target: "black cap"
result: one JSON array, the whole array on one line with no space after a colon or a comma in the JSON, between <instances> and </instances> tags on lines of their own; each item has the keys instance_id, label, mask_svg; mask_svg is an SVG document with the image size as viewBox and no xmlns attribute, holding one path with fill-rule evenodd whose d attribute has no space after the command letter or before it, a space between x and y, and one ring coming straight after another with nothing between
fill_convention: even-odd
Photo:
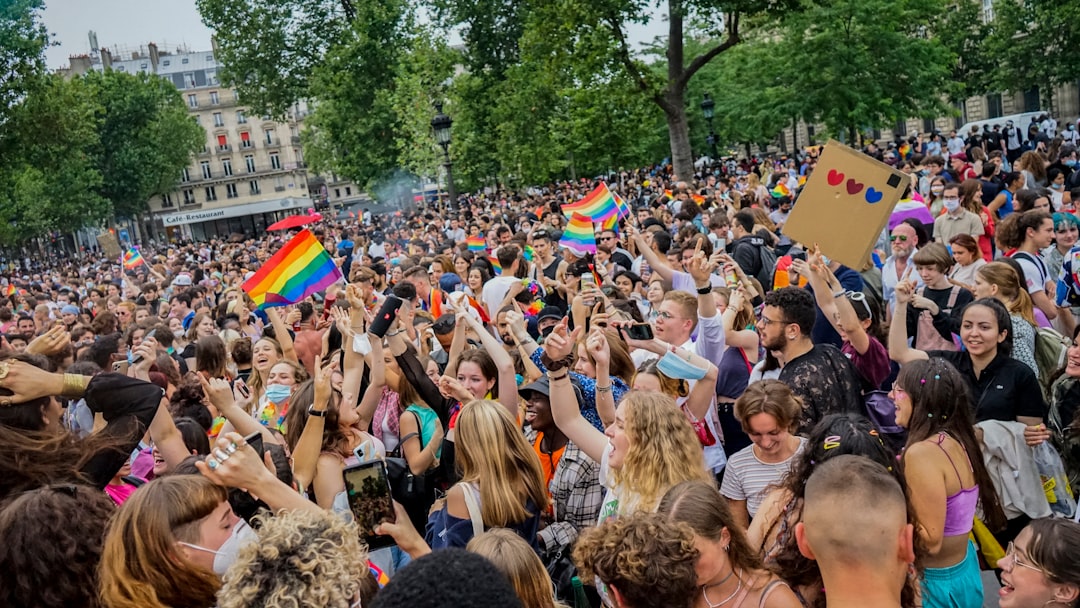
<instances>
[{"instance_id":1,"label":"black cap","mask_svg":"<svg viewBox=\"0 0 1080 608\"><path fill-rule=\"evenodd\" d=\"M433 324L431 329L438 335L445 335L454 331L456 323L456 319L455 315L451 313L441 315Z\"/></svg>"},{"instance_id":2,"label":"black cap","mask_svg":"<svg viewBox=\"0 0 1080 608\"><path fill-rule=\"evenodd\" d=\"M546 306L540 310L537 317L537 323L544 321L546 319L553 318L560 321L565 315L564 311L558 307L554 306Z\"/></svg>"}]
</instances>

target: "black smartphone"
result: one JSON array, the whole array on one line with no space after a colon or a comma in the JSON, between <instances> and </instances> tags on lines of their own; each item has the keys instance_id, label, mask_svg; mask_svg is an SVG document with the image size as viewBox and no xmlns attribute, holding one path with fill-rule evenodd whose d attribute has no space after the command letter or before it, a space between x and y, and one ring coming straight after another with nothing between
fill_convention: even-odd
<instances>
[{"instance_id":1,"label":"black smartphone","mask_svg":"<svg viewBox=\"0 0 1080 608\"><path fill-rule=\"evenodd\" d=\"M143 338L143 341L154 337L156 333L156 328L149 331ZM144 358L140 355L134 355L131 363L139 363Z\"/></svg>"},{"instance_id":2,"label":"black smartphone","mask_svg":"<svg viewBox=\"0 0 1080 608\"><path fill-rule=\"evenodd\" d=\"M257 431L244 438L245 442L253 448L259 455L260 459L264 458L265 452L264 439L261 432Z\"/></svg>"},{"instance_id":3,"label":"black smartphone","mask_svg":"<svg viewBox=\"0 0 1080 608\"><path fill-rule=\"evenodd\" d=\"M386 299L377 313L369 329L369 333L381 338L385 336L392 324L396 319L398 312L404 301L391 293Z\"/></svg>"},{"instance_id":4,"label":"black smartphone","mask_svg":"<svg viewBox=\"0 0 1080 608\"><path fill-rule=\"evenodd\" d=\"M807 261L807 255L805 250L793 250L789 252L789 254L793 260L800 260Z\"/></svg>"},{"instance_id":5,"label":"black smartphone","mask_svg":"<svg viewBox=\"0 0 1080 608\"><path fill-rule=\"evenodd\" d=\"M651 324L647 323L635 323L625 328L628 338L635 340L652 340L654 337L654 333Z\"/></svg>"},{"instance_id":6,"label":"black smartphone","mask_svg":"<svg viewBox=\"0 0 1080 608\"><path fill-rule=\"evenodd\" d=\"M376 535L374 529L383 522L392 522L396 520L386 468L383 460L374 460L346 468L343 473L348 504L354 520L359 528L361 536L371 550L395 545L393 538L387 535Z\"/></svg>"}]
</instances>

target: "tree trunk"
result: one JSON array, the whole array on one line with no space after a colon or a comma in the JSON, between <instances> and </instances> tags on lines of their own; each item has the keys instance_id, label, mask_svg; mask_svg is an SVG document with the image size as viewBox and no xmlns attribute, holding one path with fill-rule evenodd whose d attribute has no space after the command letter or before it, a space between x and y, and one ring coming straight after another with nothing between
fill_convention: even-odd
<instances>
[{"instance_id":1,"label":"tree trunk","mask_svg":"<svg viewBox=\"0 0 1080 608\"><path fill-rule=\"evenodd\" d=\"M688 121L683 100L683 91L669 91L666 97L675 112L665 112L669 133L669 138L674 175L679 180L688 181L692 179L694 174L694 165L689 133Z\"/></svg>"}]
</instances>

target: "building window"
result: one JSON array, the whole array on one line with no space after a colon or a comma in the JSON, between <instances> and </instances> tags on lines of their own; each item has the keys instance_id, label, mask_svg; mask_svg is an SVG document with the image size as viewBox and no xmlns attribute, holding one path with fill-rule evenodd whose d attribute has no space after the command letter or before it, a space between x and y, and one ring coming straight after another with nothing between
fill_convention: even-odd
<instances>
[{"instance_id":1,"label":"building window","mask_svg":"<svg viewBox=\"0 0 1080 608\"><path fill-rule=\"evenodd\" d=\"M194 119L195 124L200 125L201 125L201 120L199 114L194 114L196 115L192 115L193 121Z\"/></svg>"},{"instance_id":2,"label":"building window","mask_svg":"<svg viewBox=\"0 0 1080 608\"><path fill-rule=\"evenodd\" d=\"M254 173L256 169L255 168L255 161L253 155L245 155L245 160L246 168L248 173Z\"/></svg>"},{"instance_id":3,"label":"building window","mask_svg":"<svg viewBox=\"0 0 1080 608\"><path fill-rule=\"evenodd\" d=\"M896 137L905 137L907 134L907 124L905 119L901 119L896 122L893 130Z\"/></svg>"},{"instance_id":4,"label":"building window","mask_svg":"<svg viewBox=\"0 0 1080 608\"><path fill-rule=\"evenodd\" d=\"M987 104L987 117L991 119L1001 117L1003 114L1003 106L1001 94L994 93L986 96Z\"/></svg>"},{"instance_id":5,"label":"building window","mask_svg":"<svg viewBox=\"0 0 1080 608\"><path fill-rule=\"evenodd\" d=\"M237 120L238 124L246 124L247 120L243 110L239 110L238 112L237 110Z\"/></svg>"},{"instance_id":6,"label":"building window","mask_svg":"<svg viewBox=\"0 0 1080 608\"><path fill-rule=\"evenodd\" d=\"M336 199L340 199L341 197L341 193L340 188L335 188L334 193L335 200Z\"/></svg>"},{"instance_id":7,"label":"building window","mask_svg":"<svg viewBox=\"0 0 1080 608\"><path fill-rule=\"evenodd\" d=\"M203 179L210 179L212 176L212 174L209 161L201 161L200 165L201 165Z\"/></svg>"},{"instance_id":8,"label":"building window","mask_svg":"<svg viewBox=\"0 0 1080 608\"><path fill-rule=\"evenodd\" d=\"M206 56L205 60L208 62L212 62L214 61L214 57L211 53L211 55L206 55Z\"/></svg>"},{"instance_id":9,"label":"building window","mask_svg":"<svg viewBox=\"0 0 1080 608\"><path fill-rule=\"evenodd\" d=\"M242 148L247 149L253 148L253 143L250 138L250 132L245 131L240 133L241 140L241 144Z\"/></svg>"},{"instance_id":10,"label":"building window","mask_svg":"<svg viewBox=\"0 0 1080 608\"><path fill-rule=\"evenodd\" d=\"M808 141L810 145L815 145L814 136L815 138L815 129L814 125L810 125L808 124L806 128Z\"/></svg>"},{"instance_id":11,"label":"building window","mask_svg":"<svg viewBox=\"0 0 1080 608\"><path fill-rule=\"evenodd\" d=\"M194 191L190 189L186 189L188 190L183 190L183 204L188 205L195 204L195 198Z\"/></svg>"},{"instance_id":12,"label":"building window","mask_svg":"<svg viewBox=\"0 0 1080 608\"><path fill-rule=\"evenodd\" d=\"M183 58L182 59L182 64L186 64L185 65L189 63L189 58L185 57Z\"/></svg>"},{"instance_id":13,"label":"building window","mask_svg":"<svg viewBox=\"0 0 1080 608\"><path fill-rule=\"evenodd\" d=\"M280 158L279 154L274 153L269 155L270 159L271 169L277 170L281 170L281 165Z\"/></svg>"},{"instance_id":14,"label":"building window","mask_svg":"<svg viewBox=\"0 0 1080 608\"><path fill-rule=\"evenodd\" d=\"M223 118L222 113L216 111L213 115L214 127L220 127L224 126L224 122Z\"/></svg>"},{"instance_id":15,"label":"building window","mask_svg":"<svg viewBox=\"0 0 1080 608\"><path fill-rule=\"evenodd\" d=\"M265 130L265 140L267 144L274 144L274 130Z\"/></svg>"},{"instance_id":16,"label":"building window","mask_svg":"<svg viewBox=\"0 0 1080 608\"><path fill-rule=\"evenodd\" d=\"M255 195L261 194L260 193L259 183L258 180L251 180L249 183L250 194Z\"/></svg>"},{"instance_id":17,"label":"building window","mask_svg":"<svg viewBox=\"0 0 1080 608\"><path fill-rule=\"evenodd\" d=\"M146 63L142 63L140 67L141 70L145 70L148 68L148 64Z\"/></svg>"},{"instance_id":18,"label":"building window","mask_svg":"<svg viewBox=\"0 0 1080 608\"><path fill-rule=\"evenodd\" d=\"M116 69L121 72L124 72L125 70L125 66L121 65L118 65Z\"/></svg>"},{"instance_id":19,"label":"building window","mask_svg":"<svg viewBox=\"0 0 1080 608\"><path fill-rule=\"evenodd\" d=\"M1040 111L1040 92L1038 87L1033 87L1033 88L1023 92L1023 112L1035 112Z\"/></svg>"},{"instance_id":20,"label":"building window","mask_svg":"<svg viewBox=\"0 0 1080 608\"><path fill-rule=\"evenodd\" d=\"M233 176L233 170L231 164L231 160L227 158L222 160L222 164L223 170L225 176Z\"/></svg>"},{"instance_id":21,"label":"building window","mask_svg":"<svg viewBox=\"0 0 1080 608\"><path fill-rule=\"evenodd\" d=\"M169 60L164 60L162 63L163 67L169 67L171 63L171 61Z\"/></svg>"},{"instance_id":22,"label":"building window","mask_svg":"<svg viewBox=\"0 0 1080 608\"><path fill-rule=\"evenodd\" d=\"M207 202L212 202L217 200L216 188L212 186L205 187L205 193Z\"/></svg>"},{"instance_id":23,"label":"building window","mask_svg":"<svg viewBox=\"0 0 1080 608\"><path fill-rule=\"evenodd\" d=\"M170 194L165 194L162 199L162 207L173 207L173 201Z\"/></svg>"},{"instance_id":24,"label":"building window","mask_svg":"<svg viewBox=\"0 0 1080 608\"><path fill-rule=\"evenodd\" d=\"M239 197L238 196L237 188L235 183L229 183L226 187L227 198L231 199Z\"/></svg>"},{"instance_id":25,"label":"building window","mask_svg":"<svg viewBox=\"0 0 1080 608\"><path fill-rule=\"evenodd\" d=\"M227 140L227 136L222 134L217 136L218 144L218 151L229 151L229 146Z\"/></svg>"},{"instance_id":26,"label":"building window","mask_svg":"<svg viewBox=\"0 0 1080 608\"><path fill-rule=\"evenodd\" d=\"M936 132L936 127L935 120L931 118L923 118L922 130L924 134L930 134Z\"/></svg>"},{"instance_id":27,"label":"building window","mask_svg":"<svg viewBox=\"0 0 1080 608\"><path fill-rule=\"evenodd\" d=\"M351 187L347 187L349 186L345 187L345 195L347 196L351 196Z\"/></svg>"},{"instance_id":28,"label":"building window","mask_svg":"<svg viewBox=\"0 0 1080 608\"><path fill-rule=\"evenodd\" d=\"M982 0L982 18L984 24L988 24L992 22L994 18L994 5L993 7L994 0Z\"/></svg>"},{"instance_id":29,"label":"building window","mask_svg":"<svg viewBox=\"0 0 1080 608\"><path fill-rule=\"evenodd\" d=\"M216 71L211 70L206 71L207 85L213 86L219 84L219 82L216 76Z\"/></svg>"},{"instance_id":30,"label":"building window","mask_svg":"<svg viewBox=\"0 0 1080 608\"><path fill-rule=\"evenodd\" d=\"M217 105L220 103L218 91L213 91L209 94L210 96L210 103L213 105Z\"/></svg>"},{"instance_id":31,"label":"building window","mask_svg":"<svg viewBox=\"0 0 1080 608\"><path fill-rule=\"evenodd\" d=\"M196 94L188 94L188 104L190 108L198 108L198 100Z\"/></svg>"},{"instance_id":32,"label":"building window","mask_svg":"<svg viewBox=\"0 0 1080 608\"><path fill-rule=\"evenodd\" d=\"M185 88L196 88L196 83L195 78L193 73L185 73L183 77L185 84Z\"/></svg>"},{"instance_id":33,"label":"building window","mask_svg":"<svg viewBox=\"0 0 1080 608\"><path fill-rule=\"evenodd\" d=\"M181 181L184 182L189 182L190 180L190 172L188 167L184 167L182 170L182 177Z\"/></svg>"}]
</instances>

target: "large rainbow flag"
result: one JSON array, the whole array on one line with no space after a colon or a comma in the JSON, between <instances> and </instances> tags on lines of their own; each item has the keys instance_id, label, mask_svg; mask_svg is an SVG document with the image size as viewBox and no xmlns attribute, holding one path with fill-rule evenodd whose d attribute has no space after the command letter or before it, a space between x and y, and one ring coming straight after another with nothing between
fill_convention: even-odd
<instances>
[{"instance_id":1,"label":"large rainbow flag","mask_svg":"<svg viewBox=\"0 0 1080 608\"><path fill-rule=\"evenodd\" d=\"M617 216L620 211L614 196L605 183L601 182L594 190L580 200L562 206L562 210L568 218L572 218L574 214L579 214L596 222L602 222L612 216Z\"/></svg>"},{"instance_id":2,"label":"large rainbow flag","mask_svg":"<svg viewBox=\"0 0 1080 608\"><path fill-rule=\"evenodd\" d=\"M469 251L486 251L486 242L483 236L470 236L466 238L466 244Z\"/></svg>"},{"instance_id":3,"label":"large rainbow flag","mask_svg":"<svg viewBox=\"0 0 1080 608\"><path fill-rule=\"evenodd\" d=\"M596 244L594 231L593 220L589 217L575 212L571 216L560 240L559 244L564 247L595 254L596 252Z\"/></svg>"},{"instance_id":4,"label":"large rainbow flag","mask_svg":"<svg viewBox=\"0 0 1080 608\"><path fill-rule=\"evenodd\" d=\"M263 308L293 304L316 292L321 291L342 278L342 273L330 256L310 231L305 229L300 232L266 262L242 287L259 307Z\"/></svg>"},{"instance_id":5,"label":"large rainbow flag","mask_svg":"<svg viewBox=\"0 0 1080 608\"><path fill-rule=\"evenodd\" d=\"M122 257L122 264L125 270L131 270L141 265L145 264L145 260L141 255L139 251L133 247L129 247Z\"/></svg>"}]
</instances>

